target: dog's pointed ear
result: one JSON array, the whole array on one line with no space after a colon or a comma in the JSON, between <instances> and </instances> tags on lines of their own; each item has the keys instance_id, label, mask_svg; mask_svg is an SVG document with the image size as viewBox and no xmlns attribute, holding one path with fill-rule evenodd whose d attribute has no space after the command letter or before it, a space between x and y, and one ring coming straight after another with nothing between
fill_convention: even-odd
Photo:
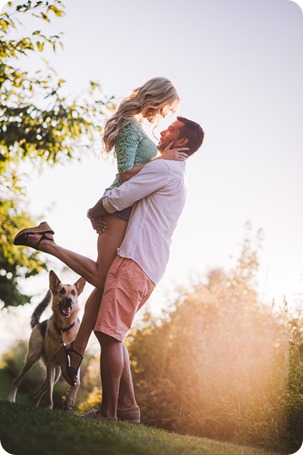
<instances>
[{"instance_id":1,"label":"dog's pointed ear","mask_svg":"<svg viewBox=\"0 0 303 455\"><path fill-rule=\"evenodd\" d=\"M49 273L49 277L50 289L53 291L59 286L61 282L60 280L53 270L52 269Z\"/></svg>"},{"instance_id":2,"label":"dog's pointed ear","mask_svg":"<svg viewBox=\"0 0 303 455\"><path fill-rule=\"evenodd\" d=\"M86 283L86 280L82 277L75 283L74 284L77 290L79 296L83 291L84 287Z\"/></svg>"}]
</instances>

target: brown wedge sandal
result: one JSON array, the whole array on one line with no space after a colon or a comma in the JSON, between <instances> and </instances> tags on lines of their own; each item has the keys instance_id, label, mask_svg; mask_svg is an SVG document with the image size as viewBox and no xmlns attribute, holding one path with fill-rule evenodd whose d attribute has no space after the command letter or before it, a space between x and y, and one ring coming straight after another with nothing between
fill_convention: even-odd
<instances>
[{"instance_id":1,"label":"brown wedge sandal","mask_svg":"<svg viewBox=\"0 0 303 455\"><path fill-rule=\"evenodd\" d=\"M62 344L58 350L54 353L53 358L57 361L61 368L62 375L67 382L72 386L77 384L78 378L78 373L83 357L78 351L73 348L73 341L68 348L66 344ZM75 353L80 359L79 364L77 368L72 367L71 362L70 353Z\"/></svg>"},{"instance_id":2,"label":"brown wedge sandal","mask_svg":"<svg viewBox=\"0 0 303 455\"><path fill-rule=\"evenodd\" d=\"M37 249L43 240L53 241L53 238L46 235L48 234L52 236L54 232L48 224L47 222L41 222L39 225L31 228L27 228L20 231L15 237L13 241L14 245L18 245L27 246ZM29 235L40 235L39 239L33 246L29 240Z\"/></svg>"}]
</instances>

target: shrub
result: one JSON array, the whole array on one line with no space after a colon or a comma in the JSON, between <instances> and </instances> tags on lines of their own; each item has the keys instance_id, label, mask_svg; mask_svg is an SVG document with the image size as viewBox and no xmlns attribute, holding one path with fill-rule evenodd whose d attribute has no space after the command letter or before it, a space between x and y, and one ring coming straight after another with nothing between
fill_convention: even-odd
<instances>
[{"instance_id":1,"label":"shrub","mask_svg":"<svg viewBox=\"0 0 303 455\"><path fill-rule=\"evenodd\" d=\"M199 283L191 290L181 292L173 310L159 323L148 317L145 326L133 333L130 348L137 394L144 422L178 432L244 444L280 449L286 447L298 447L302 425L303 370L300 364L303 347L302 341L303 324L296 318L296 324L290 322L286 303L281 310L260 303L255 288L254 277L258 268L257 251L252 248L250 242L246 240L235 268L229 271L215 270L210 273L206 284Z\"/></svg>"}]
</instances>

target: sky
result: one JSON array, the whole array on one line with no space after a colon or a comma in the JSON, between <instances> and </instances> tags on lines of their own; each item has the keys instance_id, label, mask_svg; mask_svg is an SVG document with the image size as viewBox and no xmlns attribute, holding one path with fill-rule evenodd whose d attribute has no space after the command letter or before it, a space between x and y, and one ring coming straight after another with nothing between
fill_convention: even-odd
<instances>
[{"instance_id":1,"label":"sky","mask_svg":"<svg viewBox=\"0 0 303 455\"><path fill-rule=\"evenodd\" d=\"M303 175L303 87L303 12L295 2L288 0L190 0L184 2L155 0L151 2L135 0L110 2L102 0L65 0L66 16L35 27L47 33L63 32L64 49L54 54L48 52L44 55L60 77L67 81L66 90L72 96L84 89L90 80L100 81L104 94L115 96L118 101L151 77L162 76L170 78L177 87L182 101L178 114L199 122L205 131L205 141L200 151L187 161L188 194L186 206L174 235L170 259L165 275L150 300L149 307L155 312L167 304L167 299L180 286L187 286L205 278L210 270L217 267L229 268L234 265L247 232L245 226L250 221L253 239L258 229L262 229L263 237L257 286L262 302L270 304L274 298L279 305L285 296L292 306L300 303L303 293ZM96 202L113 179L116 171L114 158L103 160L99 156L87 155L79 162L38 174L32 171L28 184L29 208L33 214L47 220L56 232L56 242L92 258L96 258L96 236L86 218L86 210ZM25 291L34 295L33 304L1 313L0 331L7 344L17 329L14 320L28 318L48 287L48 278L46 274L23 284ZM40 57L21 62L32 71L44 65ZM16 32L21 35L33 27L32 21L24 21ZM162 121L157 130L157 134L174 120L174 116ZM60 274L60 262L51 258L52 267ZM64 278L76 281L77 275L64 273ZM92 289L88 284L84 299Z\"/></svg>"}]
</instances>

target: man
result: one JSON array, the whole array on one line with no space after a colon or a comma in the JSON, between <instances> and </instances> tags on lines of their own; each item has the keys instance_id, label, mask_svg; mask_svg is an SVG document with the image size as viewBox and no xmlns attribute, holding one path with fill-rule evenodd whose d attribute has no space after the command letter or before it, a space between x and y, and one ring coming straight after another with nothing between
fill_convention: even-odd
<instances>
[{"instance_id":1,"label":"man","mask_svg":"<svg viewBox=\"0 0 303 455\"><path fill-rule=\"evenodd\" d=\"M110 268L106 280L99 312L96 316L95 333L100 344L102 352L101 361L102 401L100 410L91 410L84 416L117 421L117 409L119 418L136 422L140 422L140 412L135 397L127 349L123 342L123 338L130 328L135 315L150 296L156 284L163 275L169 256L169 249L173 233L184 206L185 198L185 176L186 162L160 159L149 162L133 177L120 186L113 189L92 208L87 213L96 232L102 232L102 217L133 205L132 212L124 239ZM88 268L94 271L95 263L89 259L61 247L53 242L53 232L45 222L38 227L23 230L15 238L16 244L29 246L54 255L90 282ZM204 136L202 128L196 123L182 117L176 119L161 135L158 147L161 154L168 147L182 150L187 149L187 154L191 155L201 146ZM61 363L63 376L68 379L66 359ZM72 348L73 352L81 356Z\"/></svg>"},{"instance_id":2,"label":"man","mask_svg":"<svg viewBox=\"0 0 303 455\"><path fill-rule=\"evenodd\" d=\"M123 241L108 273L101 304L95 328L95 333L100 344L102 353L101 360L102 402L100 410L92 410L87 413L86 417L103 418L116 421L117 409L123 409L125 417L135 421L140 421L140 412L135 397L127 350L123 342L123 338L130 328L135 315L151 295L156 283L161 279L168 261L172 235L184 206L185 198L185 161L156 160L146 164L139 173L128 181L111 191L87 212L93 226L98 232L98 218L134 204L130 221ZM179 116L161 135L158 148L161 153L171 142L173 148L184 147L189 149L187 154L191 155L201 146L204 135L202 128L196 123Z\"/></svg>"}]
</instances>

